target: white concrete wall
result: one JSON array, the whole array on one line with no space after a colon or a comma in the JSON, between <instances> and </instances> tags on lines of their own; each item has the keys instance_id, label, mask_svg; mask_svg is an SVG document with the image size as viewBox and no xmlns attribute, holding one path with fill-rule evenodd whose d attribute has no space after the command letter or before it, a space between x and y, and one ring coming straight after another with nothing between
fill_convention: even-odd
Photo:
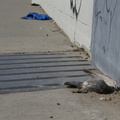
<instances>
[{"instance_id":1,"label":"white concrete wall","mask_svg":"<svg viewBox=\"0 0 120 120\"><path fill-rule=\"evenodd\" d=\"M91 40L91 35L92 23L93 5L93 0L32 0L32 3L39 3L43 8L56 22L63 30L68 36L72 42L77 43L75 44L79 43L82 47L83 46L89 50L90 50Z\"/></svg>"}]
</instances>

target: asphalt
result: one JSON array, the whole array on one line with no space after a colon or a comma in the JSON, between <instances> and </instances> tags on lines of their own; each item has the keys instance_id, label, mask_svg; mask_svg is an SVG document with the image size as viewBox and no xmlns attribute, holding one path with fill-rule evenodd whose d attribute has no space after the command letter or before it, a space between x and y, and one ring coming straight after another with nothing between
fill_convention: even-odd
<instances>
[{"instance_id":1,"label":"asphalt","mask_svg":"<svg viewBox=\"0 0 120 120\"><path fill-rule=\"evenodd\" d=\"M59 89L57 90L49 90L32 92L28 92L5 94L0 94L0 120L47 120L51 119L60 120L107 120L107 119L111 120L116 119L114 120L119 120L119 113L115 111L119 111L119 99L115 94L112 98L114 102L108 101L110 102L100 101L99 98L103 95L93 94L73 94L71 89ZM42 9L38 7L31 6L31 0L2 0L0 4L0 54L29 53L56 52L71 51L75 51L79 49L71 43L69 39L59 27L55 24L53 20L44 21L30 20L23 20L19 18L26 15L30 12L45 13Z\"/></svg>"}]
</instances>

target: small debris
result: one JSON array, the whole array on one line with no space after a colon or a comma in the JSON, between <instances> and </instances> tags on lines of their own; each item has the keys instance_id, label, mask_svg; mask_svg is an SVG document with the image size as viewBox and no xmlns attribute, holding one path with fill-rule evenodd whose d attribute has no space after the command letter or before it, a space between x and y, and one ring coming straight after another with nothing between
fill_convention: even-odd
<instances>
[{"instance_id":1,"label":"small debris","mask_svg":"<svg viewBox=\"0 0 120 120\"><path fill-rule=\"evenodd\" d=\"M102 101L106 99L104 97L100 97L99 100Z\"/></svg>"},{"instance_id":2,"label":"small debris","mask_svg":"<svg viewBox=\"0 0 120 120\"><path fill-rule=\"evenodd\" d=\"M90 97L93 98L93 96Z\"/></svg>"},{"instance_id":3,"label":"small debris","mask_svg":"<svg viewBox=\"0 0 120 120\"><path fill-rule=\"evenodd\" d=\"M78 47L77 49L73 49L74 52L79 51Z\"/></svg>"},{"instance_id":4,"label":"small debris","mask_svg":"<svg viewBox=\"0 0 120 120\"><path fill-rule=\"evenodd\" d=\"M60 103L57 103L57 105L60 105Z\"/></svg>"},{"instance_id":5,"label":"small debris","mask_svg":"<svg viewBox=\"0 0 120 120\"><path fill-rule=\"evenodd\" d=\"M45 35L48 36L48 35L49 34Z\"/></svg>"},{"instance_id":6,"label":"small debris","mask_svg":"<svg viewBox=\"0 0 120 120\"><path fill-rule=\"evenodd\" d=\"M50 30L53 32L59 32L61 30Z\"/></svg>"},{"instance_id":7,"label":"small debris","mask_svg":"<svg viewBox=\"0 0 120 120\"><path fill-rule=\"evenodd\" d=\"M107 97L106 96L105 101L111 101L112 100L111 97Z\"/></svg>"},{"instance_id":8,"label":"small debris","mask_svg":"<svg viewBox=\"0 0 120 120\"><path fill-rule=\"evenodd\" d=\"M88 57L87 57L84 59L88 59Z\"/></svg>"},{"instance_id":9,"label":"small debris","mask_svg":"<svg viewBox=\"0 0 120 120\"><path fill-rule=\"evenodd\" d=\"M53 118L53 116L50 116L50 118Z\"/></svg>"},{"instance_id":10,"label":"small debris","mask_svg":"<svg viewBox=\"0 0 120 120\"><path fill-rule=\"evenodd\" d=\"M102 102L103 100L106 101L111 101L112 100L111 97L101 97L99 98Z\"/></svg>"},{"instance_id":11,"label":"small debris","mask_svg":"<svg viewBox=\"0 0 120 120\"><path fill-rule=\"evenodd\" d=\"M34 3L32 3L31 6L40 6L40 4Z\"/></svg>"}]
</instances>

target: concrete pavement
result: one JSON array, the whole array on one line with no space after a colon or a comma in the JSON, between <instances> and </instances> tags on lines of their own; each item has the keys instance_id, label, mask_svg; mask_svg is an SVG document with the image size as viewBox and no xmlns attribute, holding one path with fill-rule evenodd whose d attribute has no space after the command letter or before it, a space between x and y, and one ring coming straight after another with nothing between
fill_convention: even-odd
<instances>
[{"instance_id":1,"label":"concrete pavement","mask_svg":"<svg viewBox=\"0 0 120 120\"><path fill-rule=\"evenodd\" d=\"M100 95L92 93L88 94L72 94L71 89L62 89L58 90L43 91L33 92L29 92L9 94L0 94L0 120L47 120L51 119L60 120L113 120L120 120L119 114L120 108L119 109L120 102L118 94L108 95ZM69 41L68 37L65 36L53 22L52 20L48 21L40 21L22 20L19 18L30 12L36 12L43 13L42 9L38 7L32 7L30 4L30 0L23 1L23 0L5 0L1 1L0 8L0 17L1 15L0 22L0 54L9 53L21 53L28 52L32 53L37 52L60 51L67 51L77 49L77 47L74 47ZM111 97L112 101L100 101L99 97Z\"/></svg>"},{"instance_id":2,"label":"concrete pavement","mask_svg":"<svg viewBox=\"0 0 120 120\"><path fill-rule=\"evenodd\" d=\"M6 53L11 53L36 52L58 51L63 51L77 49L70 46L72 45L69 41L68 37L64 35L62 31L60 31L59 27L56 26L58 25L53 24L53 20L44 21L30 20L24 20L19 18L22 17L26 15L30 12L36 12L40 14L44 13L44 12L41 8L37 7L31 6L31 1L29 0L24 1L22 0L14 0L8 1L10 0L3 0L5 1L1 1L0 8L0 17L1 15L0 22L0 52L1 54Z\"/></svg>"}]
</instances>

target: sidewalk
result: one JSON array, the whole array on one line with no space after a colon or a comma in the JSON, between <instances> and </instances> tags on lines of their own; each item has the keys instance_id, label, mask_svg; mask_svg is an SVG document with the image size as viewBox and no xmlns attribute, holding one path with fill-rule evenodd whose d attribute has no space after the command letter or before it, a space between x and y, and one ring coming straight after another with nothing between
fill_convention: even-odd
<instances>
[{"instance_id":1,"label":"sidewalk","mask_svg":"<svg viewBox=\"0 0 120 120\"><path fill-rule=\"evenodd\" d=\"M0 120L51 120L49 119L58 120L120 120L119 114L120 108L119 109L120 103L119 96L115 94L111 95L99 95L94 93L84 94L73 94L71 89L61 89L57 90L50 90L34 92L28 92L8 94L0 94ZM34 7L30 5L31 1L29 0L5 0L1 1L0 8L0 17L1 15L0 24L0 54L15 53L30 53L54 51L72 51L78 49L69 42L68 36L67 38L53 22L52 20L46 21L41 21L23 20L19 18L31 12L43 13L42 9L38 7ZM113 99L110 101L100 101L99 97L110 97Z\"/></svg>"},{"instance_id":2,"label":"sidewalk","mask_svg":"<svg viewBox=\"0 0 120 120\"><path fill-rule=\"evenodd\" d=\"M7 0L3 0L5 1L1 1L0 7L0 11L2 11L0 14L1 18L0 19L0 52L1 54L6 53L29 53L39 52L56 51L67 51L71 50L76 49L69 41L68 37L66 37L62 31L53 23L53 20L44 21L30 20L24 20L19 18L22 17L26 15L30 12L36 12L41 14L45 12L40 8L38 7L31 6L31 1L29 0L24 1L22 0L13 0L9 1Z\"/></svg>"}]
</instances>

